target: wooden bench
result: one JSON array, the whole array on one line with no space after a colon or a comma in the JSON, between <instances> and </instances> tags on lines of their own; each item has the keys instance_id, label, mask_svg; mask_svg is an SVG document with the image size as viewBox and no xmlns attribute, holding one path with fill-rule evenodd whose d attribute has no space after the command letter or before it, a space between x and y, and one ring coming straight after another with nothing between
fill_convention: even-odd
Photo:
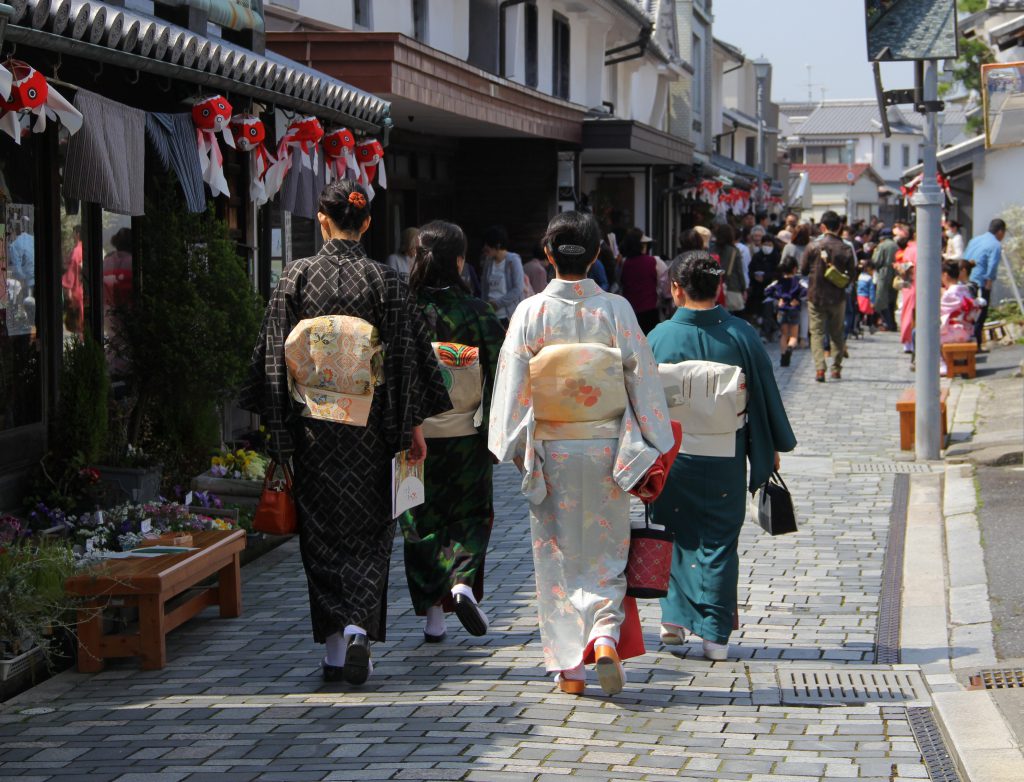
<instances>
[{"instance_id":1,"label":"wooden bench","mask_svg":"<svg viewBox=\"0 0 1024 782\"><path fill-rule=\"evenodd\" d=\"M1003 339L1007 336L1006 324L1002 321L994 320L985 323L982 327L982 336L983 342L992 342Z\"/></svg>"},{"instance_id":2,"label":"wooden bench","mask_svg":"<svg viewBox=\"0 0 1024 782\"><path fill-rule=\"evenodd\" d=\"M966 378L976 378L976 360L977 346L975 342L958 342L956 343L946 343L941 345L943 359L946 365L946 373L948 377L962 376Z\"/></svg>"},{"instance_id":3,"label":"wooden bench","mask_svg":"<svg viewBox=\"0 0 1024 782\"><path fill-rule=\"evenodd\" d=\"M904 390L897 401L896 408L899 414L900 426L900 449L911 451L915 449L915 429L916 395L915 388L911 386ZM947 402L949 390L944 388L940 390L940 409L941 443L945 444L947 436Z\"/></svg>"},{"instance_id":4,"label":"wooden bench","mask_svg":"<svg viewBox=\"0 0 1024 782\"><path fill-rule=\"evenodd\" d=\"M236 617L241 615L240 552L245 548L246 537L244 530L193 532L193 546L199 550L161 556L110 560L65 581L65 590L84 599L78 611L78 671L99 672L108 658L140 656L140 668L149 670L160 669L166 665L166 635L207 607L218 605L221 617ZM138 633L104 634L102 611L113 599L121 605L137 606L139 611ZM174 600L213 575L218 575L217 583L181 600Z\"/></svg>"}]
</instances>

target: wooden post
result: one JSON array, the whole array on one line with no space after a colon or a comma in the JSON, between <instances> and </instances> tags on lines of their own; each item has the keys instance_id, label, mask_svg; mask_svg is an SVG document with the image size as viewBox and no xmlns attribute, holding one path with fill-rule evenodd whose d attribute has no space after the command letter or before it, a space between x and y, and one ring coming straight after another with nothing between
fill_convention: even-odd
<instances>
[{"instance_id":1,"label":"wooden post","mask_svg":"<svg viewBox=\"0 0 1024 782\"><path fill-rule=\"evenodd\" d=\"M139 596L139 634L141 658L141 668L145 670L160 670L166 665L166 634L163 596L158 594Z\"/></svg>"},{"instance_id":2,"label":"wooden post","mask_svg":"<svg viewBox=\"0 0 1024 782\"><path fill-rule=\"evenodd\" d=\"M242 610L240 568L240 554L236 552L233 556L231 563L220 570L218 575L219 581L219 597L220 617L225 618L240 617Z\"/></svg>"},{"instance_id":3,"label":"wooden post","mask_svg":"<svg viewBox=\"0 0 1024 782\"><path fill-rule=\"evenodd\" d=\"M92 673L101 672L104 668L104 662L101 649L103 629L102 624L102 613L106 600L89 600L77 612L78 621L76 630L78 639L78 653L77 666L80 673Z\"/></svg>"}]
</instances>

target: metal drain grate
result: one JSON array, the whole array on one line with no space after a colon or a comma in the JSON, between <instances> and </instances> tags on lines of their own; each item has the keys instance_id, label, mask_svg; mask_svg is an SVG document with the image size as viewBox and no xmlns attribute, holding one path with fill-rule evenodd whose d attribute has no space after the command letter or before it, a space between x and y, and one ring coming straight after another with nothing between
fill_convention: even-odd
<instances>
[{"instance_id":1,"label":"metal drain grate","mask_svg":"<svg viewBox=\"0 0 1024 782\"><path fill-rule=\"evenodd\" d=\"M934 782L961 782L955 763L949 754L931 709L923 707L912 707L907 709L908 718L914 737L919 748L930 779Z\"/></svg>"},{"instance_id":2,"label":"metal drain grate","mask_svg":"<svg viewBox=\"0 0 1024 782\"><path fill-rule=\"evenodd\" d=\"M875 664L896 664L900 662L899 641L903 566L910 479L907 474L899 474L894 479L893 494L883 571L883 575L875 643Z\"/></svg>"},{"instance_id":3,"label":"metal drain grate","mask_svg":"<svg viewBox=\"0 0 1024 782\"><path fill-rule=\"evenodd\" d=\"M930 703L927 687L918 671L895 671L880 669L847 669L840 671L817 669L778 670L783 705L823 705L876 703L880 702L897 703L915 702Z\"/></svg>"},{"instance_id":4,"label":"metal drain grate","mask_svg":"<svg viewBox=\"0 0 1024 782\"><path fill-rule=\"evenodd\" d=\"M929 473L933 471L931 465L913 462L852 462L836 472L848 472L852 474L894 474Z\"/></svg>"},{"instance_id":5,"label":"metal drain grate","mask_svg":"<svg viewBox=\"0 0 1024 782\"><path fill-rule=\"evenodd\" d=\"M1024 668L1007 668L1005 669L984 669L969 677L970 689L990 689L1024 688Z\"/></svg>"}]
</instances>

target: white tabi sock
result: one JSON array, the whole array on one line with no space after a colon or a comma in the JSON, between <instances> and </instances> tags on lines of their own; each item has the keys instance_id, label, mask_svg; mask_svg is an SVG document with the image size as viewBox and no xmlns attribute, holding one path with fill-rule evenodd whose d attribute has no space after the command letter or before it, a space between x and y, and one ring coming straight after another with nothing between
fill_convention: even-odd
<instances>
[{"instance_id":1,"label":"white tabi sock","mask_svg":"<svg viewBox=\"0 0 1024 782\"><path fill-rule=\"evenodd\" d=\"M347 642L343 634L339 632L335 632L326 638L326 654L325 659L328 665L339 667L344 666L346 657Z\"/></svg>"},{"instance_id":2,"label":"white tabi sock","mask_svg":"<svg viewBox=\"0 0 1024 782\"><path fill-rule=\"evenodd\" d=\"M586 669L582 662L573 668L554 673L556 683L560 678L568 680L582 681L586 681Z\"/></svg>"},{"instance_id":3,"label":"white tabi sock","mask_svg":"<svg viewBox=\"0 0 1024 782\"><path fill-rule=\"evenodd\" d=\"M471 600L475 605L479 601L477 601L473 592L472 587L464 584L457 584L451 588L451 593L453 597L460 594L465 596Z\"/></svg>"},{"instance_id":4,"label":"white tabi sock","mask_svg":"<svg viewBox=\"0 0 1024 782\"><path fill-rule=\"evenodd\" d=\"M446 632L446 620L444 612L441 606L434 605L428 608L426 614L425 633L432 636L440 636Z\"/></svg>"},{"instance_id":5,"label":"white tabi sock","mask_svg":"<svg viewBox=\"0 0 1024 782\"><path fill-rule=\"evenodd\" d=\"M599 636L594 641L594 646L609 646L612 648L617 650L617 642L612 638L608 636Z\"/></svg>"},{"instance_id":6,"label":"white tabi sock","mask_svg":"<svg viewBox=\"0 0 1024 782\"><path fill-rule=\"evenodd\" d=\"M366 630L360 627L353 624L347 625L344 630L345 637L357 634L367 635Z\"/></svg>"}]
</instances>

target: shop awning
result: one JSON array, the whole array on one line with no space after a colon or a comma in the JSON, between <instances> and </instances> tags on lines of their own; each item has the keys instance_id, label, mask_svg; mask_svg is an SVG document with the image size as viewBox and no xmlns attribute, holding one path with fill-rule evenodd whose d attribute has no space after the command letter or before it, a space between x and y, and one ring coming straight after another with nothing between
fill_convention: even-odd
<instances>
[{"instance_id":1,"label":"shop awning","mask_svg":"<svg viewBox=\"0 0 1024 782\"><path fill-rule=\"evenodd\" d=\"M688 165L694 162L694 147L690 142L637 121L608 117L591 117L583 122L583 147L582 160L586 164Z\"/></svg>"},{"instance_id":2,"label":"shop awning","mask_svg":"<svg viewBox=\"0 0 1024 782\"><path fill-rule=\"evenodd\" d=\"M8 42L196 84L213 91L242 95L264 103L311 115L369 133L381 133L390 123L390 104L383 99L272 52L264 56L214 37L208 37L151 16L93 0L94 13L90 15L44 14L27 13L20 23L9 26L5 37Z\"/></svg>"}]
</instances>

